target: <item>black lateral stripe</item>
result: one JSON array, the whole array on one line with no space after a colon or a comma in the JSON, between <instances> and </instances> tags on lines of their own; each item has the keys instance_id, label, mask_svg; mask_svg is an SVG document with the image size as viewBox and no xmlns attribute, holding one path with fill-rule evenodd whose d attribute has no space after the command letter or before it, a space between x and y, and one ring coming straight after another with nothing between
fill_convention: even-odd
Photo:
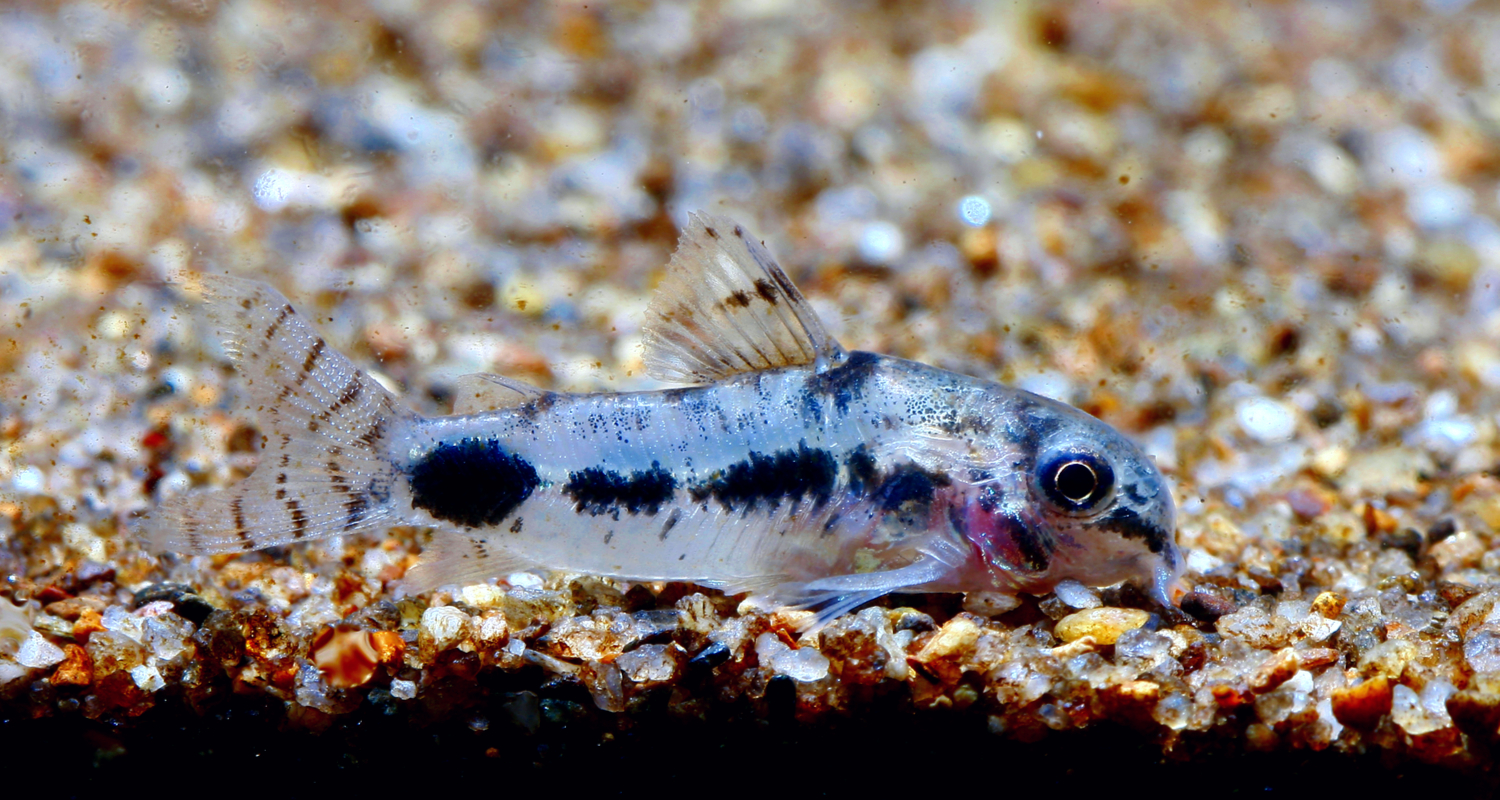
<instances>
[{"instance_id":1,"label":"black lateral stripe","mask_svg":"<svg viewBox=\"0 0 1500 800\"><path fill-rule=\"evenodd\" d=\"M662 505L670 501L678 487L675 478L656 461L649 470L635 471L628 475L593 467L571 473L562 491L574 499L576 512L594 515L614 513L623 508L633 515L643 512L653 515L657 513Z\"/></svg>"},{"instance_id":2,"label":"black lateral stripe","mask_svg":"<svg viewBox=\"0 0 1500 800\"><path fill-rule=\"evenodd\" d=\"M764 503L773 510L784 500L798 502L809 496L817 506L822 506L831 496L837 477L837 465L830 451L809 447L804 439L796 450L787 449L771 454L751 453L747 459L730 465L710 479L690 488L693 499L700 502L710 497L717 499L726 510L741 510L747 513Z\"/></svg>"}]
</instances>

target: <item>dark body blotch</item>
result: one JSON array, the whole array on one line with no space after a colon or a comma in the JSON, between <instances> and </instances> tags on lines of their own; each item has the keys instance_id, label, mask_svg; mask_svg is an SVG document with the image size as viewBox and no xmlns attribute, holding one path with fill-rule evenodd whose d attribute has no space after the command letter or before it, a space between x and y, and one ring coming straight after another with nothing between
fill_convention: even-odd
<instances>
[{"instance_id":1,"label":"dark body blotch","mask_svg":"<svg viewBox=\"0 0 1500 800\"><path fill-rule=\"evenodd\" d=\"M1050 440L1061 426L1062 421L1057 414L1045 408L1041 402L1023 396L1018 398L1013 408L1014 415L1006 427L1009 437L1017 443L1019 451L1033 459L1044 442Z\"/></svg>"},{"instance_id":2,"label":"dark body blotch","mask_svg":"<svg viewBox=\"0 0 1500 800\"><path fill-rule=\"evenodd\" d=\"M847 470L850 491L856 494L863 495L875 488L878 481L877 463L867 444L861 443L845 458L845 466Z\"/></svg>"},{"instance_id":3,"label":"dark body blotch","mask_svg":"<svg viewBox=\"0 0 1500 800\"><path fill-rule=\"evenodd\" d=\"M719 502L726 510L750 512L763 504L774 509L783 501L799 502L809 496L819 507L828 501L834 488L838 473L837 464L832 454L824 449L809 447L804 439L796 450L786 449L771 454L751 453L745 460L731 464L713 478L693 486L691 492L694 499L701 502L711 497Z\"/></svg>"},{"instance_id":4,"label":"dark body blotch","mask_svg":"<svg viewBox=\"0 0 1500 800\"><path fill-rule=\"evenodd\" d=\"M633 515L643 512L653 515L657 513L663 504L670 502L678 484L670 472L654 461L650 470L636 471L626 475L614 471L593 467L571 473L568 481L562 488L563 492L574 499L576 510L580 513L586 512L595 515L615 513L623 509Z\"/></svg>"},{"instance_id":5,"label":"dark body blotch","mask_svg":"<svg viewBox=\"0 0 1500 800\"><path fill-rule=\"evenodd\" d=\"M440 444L408 468L407 473L412 493L413 506L425 510L437 519L466 527L475 527L498 524L531 495L541 482L532 464L520 456L509 452L494 440L466 438L456 442Z\"/></svg>"},{"instance_id":6,"label":"dark body blotch","mask_svg":"<svg viewBox=\"0 0 1500 800\"><path fill-rule=\"evenodd\" d=\"M867 384L874 373L880 358L877 354L860 351L856 351L849 354L845 362L809 379L808 390L813 397L824 397L832 400L839 413L848 415L851 402L862 399ZM808 407L815 407L817 403L807 402Z\"/></svg>"},{"instance_id":7,"label":"dark body blotch","mask_svg":"<svg viewBox=\"0 0 1500 800\"><path fill-rule=\"evenodd\" d=\"M945 476L910 463L898 466L881 481L875 493L875 497L881 508L887 511L895 511L912 505L927 506L931 504L937 488L949 485L951 481Z\"/></svg>"}]
</instances>

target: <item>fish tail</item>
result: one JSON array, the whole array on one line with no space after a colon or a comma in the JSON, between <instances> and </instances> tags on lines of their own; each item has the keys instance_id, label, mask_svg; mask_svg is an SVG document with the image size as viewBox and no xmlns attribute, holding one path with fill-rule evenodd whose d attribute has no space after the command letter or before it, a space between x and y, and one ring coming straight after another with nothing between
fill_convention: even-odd
<instances>
[{"instance_id":1,"label":"fish tail","mask_svg":"<svg viewBox=\"0 0 1500 800\"><path fill-rule=\"evenodd\" d=\"M244 551L370 529L397 522L391 489L399 474L390 446L419 418L368 375L330 347L280 293L265 283L225 277L204 277L201 315L214 327L249 392L260 419L261 443L258 466L252 475L227 489L166 499L144 528L151 549L201 554Z\"/></svg>"}]
</instances>

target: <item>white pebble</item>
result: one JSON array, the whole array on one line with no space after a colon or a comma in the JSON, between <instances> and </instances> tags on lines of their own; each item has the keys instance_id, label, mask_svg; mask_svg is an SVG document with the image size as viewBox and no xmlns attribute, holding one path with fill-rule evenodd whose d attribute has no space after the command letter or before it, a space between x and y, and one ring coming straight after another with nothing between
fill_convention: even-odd
<instances>
[{"instance_id":1,"label":"white pebble","mask_svg":"<svg viewBox=\"0 0 1500 800\"><path fill-rule=\"evenodd\" d=\"M1393 699L1391 715L1394 723L1410 735L1418 735L1431 732L1447 726L1452 723L1445 710L1439 716L1423 702L1426 691L1421 695L1409 687L1399 684L1393 688ZM1438 688L1434 695L1441 695L1443 686Z\"/></svg>"},{"instance_id":2,"label":"white pebble","mask_svg":"<svg viewBox=\"0 0 1500 800\"><path fill-rule=\"evenodd\" d=\"M4 687L27 676L30 670L25 666L5 661L0 661L0 687Z\"/></svg>"},{"instance_id":3,"label":"white pebble","mask_svg":"<svg viewBox=\"0 0 1500 800\"><path fill-rule=\"evenodd\" d=\"M430 637L436 650L441 651L446 649L459 641L463 636L469 620L467 615L458 609L450 606L430 607L423 612L420 624L420 632Z\"/></svg>"},{"instance_id":4,"label":"white pebble","mask_svg":"<svg viewBox=\"0 0 1500 800\"><path fill-rule=\"evenodd\" d=\"M1237 406L1236 411L1238 422L1246 434L1265 445L1289 441L1296 433L1296 418L1291 409L1285 404L1269 398L1261 397L1252 397L1241 401Z\"/></svg>"},{"instance_id":5,"label":"white pebble","mask_svg":"<svg viewBox=\"0 0 1500 800\"><path fill-rule=\"evenodd\" d=\"M102 624L105 629L121 634L138 643L142 641L144 633L143 628L143 618L133 615L122 606L114 605L107 608L102 615Z\"/></svg>"},{"instance_id":6,"label":"white pebble","mask_svg":"<svg viewBox=\"0 0 1500 800\"><path fill-rule=\"evenodd\" d=\"M1438 181L1426 185L1409 193L1407 201L1408 215L1420 226L1429 230L1453 227L1465 221L1471 214L1474 202L1473 194L1466 188L1445 182Z\"/></svg>"},{"instance_id":7,"label":"white pebble","mask_svg":"<svg viewBox=\"0 0 1500 800\"><path fill-rule=\"evenodd\" d=\"M191 93L191 82L185 74L178 70L161 65L150 65L143 68L136 82L136 95L143 105L158 113L165 113L179 110L183 107Z\"/></svg>"},{"instance_id":8,"label":"white pebble","mask_svg":"<svg viewBox=\"0 0 1500 800\"><path fill-rule=\"evenodd\" d=\"M887 221L875 221L866 225L859 239L858 248L860 257L867 262L881 265L889 263L901 255L905 247L904 238L899 228Z\"/></svg>"},{"instance_id":9,"label":"white pebble","mask_svg":"<svg viewBox=\"0 0 1500 800\"><path fill-rule=\"evenodd\" d=\"M532 573L524 572L518 572L507 575L506 582L512 587L532 589L541 589L545 586L542 578Z\"/></svg>"},{"instance_id":10,"label":"white pebble","mask_svg":"<svg viewBox=\"0 0 1500 800\"><path fill-rule=\"evenodd\" d=\"M265 171L257 179L252 189L252 194L257 205L265 211L279 211L291 203L297 178L291 173L280 169L273 168Z\"/></svg>"},{"instance_id":11,"label":"white pebble","mask_svg":"<svg viewBox=\"0 0 1500 800\"><path fill-rule=\"evenodd\" d=\"M1215 557L1203 550L1195 548L1187 550L1186 561L1188 571L1201 574L1207 573L1223 564L1222 560Z\"/></svg>"},{"instance_id":12,"label":"white pebble","mask_svg":"<svg viewBox=\"0 0 1500 800\"><path fill-rule=\"evenodd\" d=\"M39 494L45 489L45 478L41 470L34 466L27 466L16 471L12 480L12 485L17 493L24 494Z\"/></svg>"},{"instance_id":13,"label":"white pebble","mask_svg":"<svg viewBox=\"0 0 1500 800\"><path fill-rule=\"evenodd\" d=\"M60 662L66 657L62 650L35 631L32 631L16 653L15 660L23 666L31 668L43 668L52 666Z\"/></svg>"},{"instance_id":14,"label":"white pebble","mask_svg":"<svg viewBox=\"0 0 1500 800\"><path fill-rule=\"evenodd\" d=\"M498 605L504 598L504 591L494 586L486 583L465 586L461 591L461 595L465 603L476 608L484 608Z\"/></svg>"},{"instance_id":15,"label":"white pebble","mask_svg":"<svg viewBox=\"0 0 1500 800\"><path fill-rule=\"evenodd\" d=\"M155 666L147 664L137 666L129 670L132 679L138 688L147 692L155 692L165 687L165 682Z\"/></svg>"},{"instance_id":16,"label":"white pebble","mask_svg":"<svg viewBox=\"0 0 1500 800\"><path fill-rule=\"evenodd\" d=\"M477 628L477 639L486 645L498 642L508 636L508 628L504 616L496 613L481 618Z\"/></svg>"},{"instance_id":17,"label":"white pebble","mask_svg":"<svg viewBox=\"0 0 1500 800\"><path fill-rule=\"evenodd\" d=\"M1069 579L1061 582L1054 587L1054 592L1057 598L1070 607L1077 609L1097 608L1102 606L1102 601L1094 591L1075 580Z\"/></svg>"},{"instance_id":18,"label":"white pebble","mask_svg":"<svg viewBox=\"0 0 1500 800\"><path fill-rule=\"evenodd\" d=\"M395 679L391 681L390 692L393 697L403 700L410 700L416 697L416 685L414 682L400 679Z\"/></svg>"},{"instance_id":19,"label":"white pebble","mask_svg":"<svg viewBox=\"0 0 1500 800\"><path fill-rule=\"evenodd\" d=\"M761 662L776 672L785 675L799 682L810 682L820 680L829 674L830 661L814 648L809 647L793 650L772 633L760 634L756 641L756 653Z\"/></svg>"},{"instance_id":20,"label":"white pebble","mask_svg":"<svg viewBox=\"0 0 1500 800\"><path fill-rule=\"evenodd\" d=\"M961 199L958 206L959 217L964 223L972 227L982 227L990 220L992 212L990 204L985 198L977 195L970 195Z\"/></svg>"}]
</instances>

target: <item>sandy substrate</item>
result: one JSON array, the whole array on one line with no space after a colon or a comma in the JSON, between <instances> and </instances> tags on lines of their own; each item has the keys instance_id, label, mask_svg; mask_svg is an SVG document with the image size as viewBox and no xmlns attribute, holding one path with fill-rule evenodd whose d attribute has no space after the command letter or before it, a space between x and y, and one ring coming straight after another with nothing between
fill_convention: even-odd
<instances>
[{"instance_id":1,"label":"sandy substrate","mask_svg":"<svg viewBox=\"0 0 1500 800\"><path fill-rule=\"evenodd\" d=\"M1500 144L1500 11L1479 3L846 3L418 4L11 4L0 15L0 539L0 704L6 724L130 727L206 718L250 702L281 731L332 731L372 716L466 729L465 753L570 736L605 740L670 720L694 730L781 720L834 727L874 719L956 730L990 748L1096 742L1101 731L1170 761L1266 752L1484 773L1500 730L1500 398ZM1175 617L1123 588L1035 598L999 615L979 597L892 596L800 641L788 615L740 613L738 599L689 585L628 586L579 575L530 575L408 599L391 592L422 549L420 530L229 557L158 557L142 551L129 526L161 496L227 485L254 468L257 427L234 375L167 281L198 271L255 276L282 289L331 341L424 413L447 413L458 375L494 371L569 392L655 387L640 369L640 319L683 221L698 209L733 215L764 238L846 346L902 356L1067 399L1138 439L1174 483L1192 591Z\"/></svg>"}]
</instances>

